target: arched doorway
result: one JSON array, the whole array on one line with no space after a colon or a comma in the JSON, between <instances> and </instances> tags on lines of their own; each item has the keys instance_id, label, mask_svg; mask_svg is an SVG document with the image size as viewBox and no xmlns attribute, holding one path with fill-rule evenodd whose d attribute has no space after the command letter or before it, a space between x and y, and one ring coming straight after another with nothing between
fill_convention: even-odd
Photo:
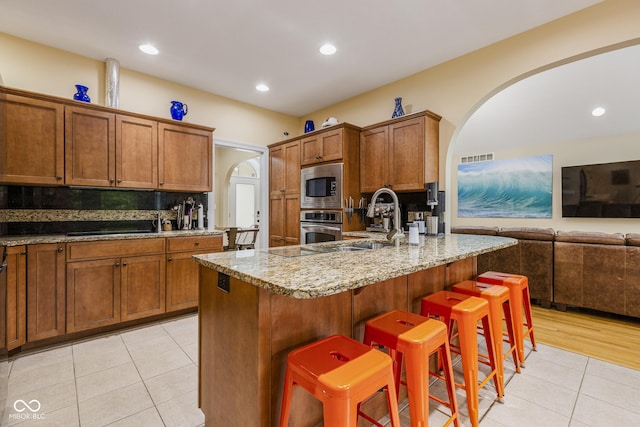
<instances>
[{"instance_id":1,"label":"arched doorway","mask_svg":"<svg viewBox=\"0 0 640 427\"><path fill-rule=\"evenodd\" d=\"M229 181L228 193L229 197L228 205L229 207L229 226L234 227L251 227L257 225L259 226L260 220L260 166L256 158L254 158L243 161L233 168Z\"/></svg>"}]
</instances>

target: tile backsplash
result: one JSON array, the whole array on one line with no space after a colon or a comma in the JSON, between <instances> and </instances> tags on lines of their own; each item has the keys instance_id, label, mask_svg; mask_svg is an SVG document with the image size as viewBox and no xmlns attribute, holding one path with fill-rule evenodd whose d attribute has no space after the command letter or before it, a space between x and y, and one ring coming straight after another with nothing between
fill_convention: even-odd
<instances>
[{"instance_id":1,"label":"tile backsplash","mask_svg":"<svg viewBox=\"0 0 640 427\"><path fill-rule=\"evenodd\" d=\"M187 193L83 188L55 187L0 186L0 235L53 234L76 232L111 231L153 231L152 220L156 219L159 210L163 219L170 219L175 224L176 212L175 207L191 197L195 206L202 203L206 210L208 197L207 193Z\"/></svg>"}]
</instances>

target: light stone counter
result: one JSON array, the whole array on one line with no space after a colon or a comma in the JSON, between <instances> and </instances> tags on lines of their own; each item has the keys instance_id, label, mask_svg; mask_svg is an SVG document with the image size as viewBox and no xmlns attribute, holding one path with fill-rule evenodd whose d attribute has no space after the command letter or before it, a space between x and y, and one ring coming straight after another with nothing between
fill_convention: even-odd
<instances>
[{"instance_id":1,"label":"light stone counter","mask_svg":"<svg viewBox=\"0 0 640 427\"><path fill-rule=\"evenodd\" d=\"M12 236L4 236L0 237L0 246L15 246L35 244L58 243L66 243L88 241L101 241L114 240L139 239L175 237L212 236L222 235L225 231L217 230L177 230L173 231L165 231L158 233L153 232L147 233L130 233L108 234L102 235L96 234L80 236L68 236L64 234L36 235Z\"/></svg>"},{"instance_id":2,"label":"light stone counter","mask_svg":"<svg viewBox=\"0 0 640 427\"><path fill-rule=\"evenodd\" d=\"M492 236L449 234L436 237L422 236L418 246L409 246L404 238L396 245L382 248L353 251L341 251L315 252L308 249L330 248L338 246L345 246L364 241L387 241L377 233L373 233L377 239L369 239L351 240L303 246L295 246L197 255L193 258L203 266L225 274L274 293L300 299L316 298L335 294L464 259L517 244L517 239Z\"/></svg>"}]
</instances>

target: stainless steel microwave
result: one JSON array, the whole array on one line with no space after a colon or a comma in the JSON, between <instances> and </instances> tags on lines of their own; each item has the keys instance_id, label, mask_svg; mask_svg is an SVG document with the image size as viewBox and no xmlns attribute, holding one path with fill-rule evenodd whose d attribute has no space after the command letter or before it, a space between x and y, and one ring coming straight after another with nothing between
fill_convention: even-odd
<instances>
[{"instance_id":1,"label":"stainless steel microwave","mask_svg":"<svg viewBox=\"0 0 640 427\"><path fill-rule=\"evenodd\" d=\"M325 209L329 208L338 209L342 208L343 163L335 163L309 167L301 170L301 208L316 208Z\"/></svg>"}]
</instances>

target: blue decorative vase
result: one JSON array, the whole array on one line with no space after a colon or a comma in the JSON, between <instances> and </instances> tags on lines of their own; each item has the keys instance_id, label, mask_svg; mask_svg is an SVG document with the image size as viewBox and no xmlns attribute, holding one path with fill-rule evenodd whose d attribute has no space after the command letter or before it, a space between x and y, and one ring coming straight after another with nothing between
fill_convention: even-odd
<instances>
[{"instance_id":1,"label":"blue decorative vase","mask_svg":"<svg viewBox=\"0 0 640 427\"><path fill-rule=\"evenodd\" d=\"M304 133L306 133L314 131L315 129L313 120L306 120L304 128Z\"/></svg>"},{"instance_id":2,"label":"blue decorative vase","mask_svg":"<svg viewBox=\"0 0 640 427\"><path fill-rule=\"evenodd\" d=\"M402 102L402 98L401 97L397 97L396 99L395 97L395 108L393 112L392 117L393 118L399 117L404 115L404 111L401 102Z\"/></svg>"},{"instance_id":3,"label":"blue decorative vase","mask_svg":"<svg viewBox=\"0 0 640 427\"><path fill-rule=\"evenodd\" d=\"M88 87L87 87L83 85L76 84L75 86L78 92L74 94L73 99L78 101L87 102L91 102L90 97L87 95Z\"/></svg>"},{"instance_id":4,"label":"blue decorative vase","mask_svg":"<svg viewBox=\"0 0 640 427\"><path fill-rule=\"evenodd\" d=\"M171 105L170 111L172 118L175 120L181 121L183 118L183 116L187 115L188 109L188 105L174 100L175 101L171 101L172 107Z\"/></svg>"}]
</instances>

